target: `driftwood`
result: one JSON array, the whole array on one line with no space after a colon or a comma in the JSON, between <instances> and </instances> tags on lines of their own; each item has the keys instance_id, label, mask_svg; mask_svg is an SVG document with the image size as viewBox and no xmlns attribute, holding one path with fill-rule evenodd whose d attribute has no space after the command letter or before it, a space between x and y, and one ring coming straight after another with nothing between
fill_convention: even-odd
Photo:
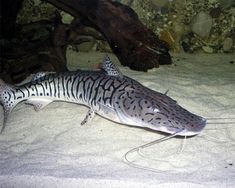
<instances>
[{"instance_id":1,"label":"driftwood","mask_svg":"<svg viewBox=\"0 0 235 188\"><path fill-rule=\"evenodd\" d=\"M16 83L21 81L25 79L29 75L36 72L41 71L63 71L67 70L66 65L66 56L65 58L66 47L65 45L67 38L65 38L66 26L62 24L58 24L48 37L44 38L40 38L35 40L31 40L29 39L23 42L17 41L18 42L7 41L2 47L1 61L0 72L1 78L8 82L12 83ZM46 27L52 23L44 21L41 22L35 23L30 24L32 28L37 27ZM29 34L34 31L30 31ZM24 35L25 38L28 35Z\"/></svg>"},{"instance_id":2,"label":"driftwood","mask_svg":"<svg viewBox=\"0 0 235 188\"><path fill-rule=\"evenodd\" d=\"M43 20L22 26L26 31L28 27L29 28L27 32L22 34L22 36L28 39L24 42L12 43L14 42L8 42L2 46L0 61L0 78L4 79L7 83L17 83L25 79L29 75L36 72L43 71L61 72L67 70L66 49L69 44L79 45L80 43L85 42L92 40L92 37L100 40L104 40L101 34L98 33L91 28L85 27L76 23L76 28L73 23L72 25L64 24L60 21L61 19L58 13L54 21ZM34 30L38 30L39 28L48 30L49 34L47 37L43 38L43 37L36 39L31 39L33 35Z\"/></svg>"},{"instance_id":3,"label":"driftwood","mask_svg":"<svg viewBox=\"0 0 235 188\"><path fill-rule=\"evenodd\" d=\"M0 77L6 81L12 83L20 82L30 74L40 71L53 71L58 72L67 70L66 63L66 49L68 45L74 44L78 45L83 42L93 39L102 40L106 40L123 65L135 70L146 71L152 68L157 67L161 64L171 64L171 58L169 54L167 44L160 40L152 31L147 28L140 22L136 13L129 7L110 0L46 0L50 3L74 16L74 20L70 25L61 23L60 13L56 13L54 20L42 20L28 25L20 26L15 23L17 13L21 7L22 0L16 0L15 5L13 0L1 1L1 9L2 17L0 17L1 25L2 29L0 35L1 40L0 47L1 51L0 64ZM33 36L34 31L40 30L42 28L48 30L48 36L35 39ZM34 30L22 34L23 42L19 37L21 30L31 26ZM6 20L10 23L8 26Z\"/></svg>"},{"instance_id":4,"label":"driftwood","mask_svg":"<svg viewBox=\"0 0 235 188\"><path fill-rule=\"evenodd\" d=\"M136 70L145 71L152 68L157 67L161 64L171 64L171 58L168 52L169 49L167 44L159 39L154 33L142 24L138 18L137 14L129 7L124 5L117 2L113 2L110 0L47 0L48 2L72 15L76 18L80 20L82 24L92 27L98 30L105 38L108 42L112 50L116 55L120 61L123 66L128 66L132 69Z\"/></svg>"},{"instance_id":5,"label":"driftwood","mask_svg":"<svg viewBox=\"0 0 235 188\"><path fill-rule=\"evenodd\" d=\"M14 36L16 29L16 21L17 15L21 7L23 0L9 0L3 1L5 0L0 0L0 24L1 28L0 29L0 36L6 39L12 38Z\"/></svg>"}]
</instances>

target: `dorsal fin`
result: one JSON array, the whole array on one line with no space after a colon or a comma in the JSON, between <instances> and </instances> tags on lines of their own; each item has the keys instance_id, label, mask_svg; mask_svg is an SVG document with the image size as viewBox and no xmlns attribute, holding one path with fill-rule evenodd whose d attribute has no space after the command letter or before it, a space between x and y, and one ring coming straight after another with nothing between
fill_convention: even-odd
<instances>
[{"instance_id":1,"label":"dorsal fin","mask_svg":"<svg viewBox=\"0 0 235 188\"><path fill-rule=\"evenodd\" d=\"M122 74L116 65L112 63L112 62L107 54L106 54L102 64L102 67L101 68L105 71L107 75L120 77L124 76Z\"/></svg>"}]
</instances>

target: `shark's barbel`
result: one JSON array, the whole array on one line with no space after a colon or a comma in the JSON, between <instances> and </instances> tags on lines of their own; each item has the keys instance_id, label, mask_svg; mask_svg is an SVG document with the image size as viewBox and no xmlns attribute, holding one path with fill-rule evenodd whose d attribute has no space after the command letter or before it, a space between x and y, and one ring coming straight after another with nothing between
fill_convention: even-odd
<instances>
[{"instance_id":1,"label":"shark's barbel","mask_svg":"<svg viewBox=\"0 0 235 188\"><path fill-rule=\"evenodd\" d=\"M39 73L35 75L31 81L20 86L11 86L6 84L0 79L0 101L4 110L4 120L1 132L3 131L9 116L14 107L20 102L26 100L26 103L34 105L35 110L39 110L54 101L63 101L81 104L88 106L89 110L85 118L80 124L84 124L94 117L96 113L108 119L118 123L147 128L154 130L172 134L179 132L178 135L189 136L198 134L206 125L206 119L192 113L181 107L172 99L165 94L161 94L142 85L138 82L126 76L122 75L118 69L110 60L107 55L101 67L102 71L82 71L82 70L60 73Z\"/></svg>"}]
</instances>

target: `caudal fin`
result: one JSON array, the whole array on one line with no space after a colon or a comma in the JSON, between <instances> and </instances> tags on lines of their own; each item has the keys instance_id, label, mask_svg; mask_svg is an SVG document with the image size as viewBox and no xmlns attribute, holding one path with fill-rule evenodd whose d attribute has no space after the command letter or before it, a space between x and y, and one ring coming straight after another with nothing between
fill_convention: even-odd
<instances>
[{"instance_id":1,"label":"caudal fin","mask_svg":"<svg viewBox=\"0 0 235 188\"><path fill-rule=\"evenodd\" d=\"M2 133L6 125L7 120L11 112L15 105L14 97L13 96L14 88L8 85L1 79L0 80L0 104L2 104L4 113L3 124L1 128L0 129L0 134Z\"/></svg>"}]
</instances>

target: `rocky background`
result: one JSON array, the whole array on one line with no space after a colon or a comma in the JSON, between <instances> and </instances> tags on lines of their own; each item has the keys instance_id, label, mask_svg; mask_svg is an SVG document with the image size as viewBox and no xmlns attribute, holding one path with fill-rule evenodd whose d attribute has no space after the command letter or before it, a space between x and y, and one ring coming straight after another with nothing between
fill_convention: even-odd
<instances>
[{"instance_id":1,"label":"rocky background","mask_svg":"<svg viewBox=\"0 0 235 188\"><path fill-rule=\"evenodd\" d=\"M172 52L186 52L191 53L195 52L216 53L235 53L235 0L155 0L146 0L142 1L138 0L115 0L129 6L135 10L139 16L142 22L155 32L163 40L168 41ZM37 0L25 0L23 4L23 8L18 16L18 22L22 23L26 23L44 18L46 19L54 15L55 8L43 1ZM106 42L93 40L82 44L78 47L80 51L88 51L93 50L106 51L110 50ZM63 18L63 22L68 23L74 18L63 12L60 12ZM34 35L43 35L45 31L37 31Z\"/></svg>"},{"instance_id":2,"label":"rocky background","mask_svg":"<svg viewBox=\"0 0 235 188\"><path fill-rule=\"evenodd\" d=\"M198 51L209 53L226 52L224 53L234 52L235 38L235 0L147 0L143 1L131 0L121 0L121 2L127 4L133 8L138 14L143 23L144 23L156 33L160 36L160 38L168 42L174 52L178 52L183 51L192 53Z\"/></svg>"}]
</instances>

